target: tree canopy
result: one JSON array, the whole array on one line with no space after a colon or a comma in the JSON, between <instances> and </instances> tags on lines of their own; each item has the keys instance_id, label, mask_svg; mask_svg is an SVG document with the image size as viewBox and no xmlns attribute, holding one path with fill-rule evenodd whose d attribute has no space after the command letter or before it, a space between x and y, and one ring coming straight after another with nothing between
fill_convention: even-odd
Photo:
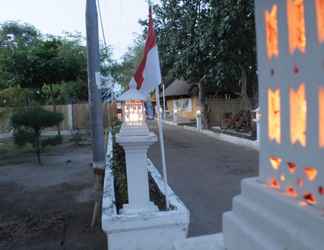
<instances>
[{"instance_id":1,"label":"tree canopy","mask_svg":"<svg viewBox=\"0 0 324 250\"><path fill-rule=\"evenodd\" d=\"M135 72L138 65L143 55L144 45L144 41L143 36L138 36L134 41L132 46L129 47L128 50L121 59L120 62L114 62L111 68L111 74L115 81L119 83L122 87L127 88L128 85L132 77Z\"/></svg>"},{"instance_id":2,"label":"tree canopy","mask_svg":"<svg viewBox=\"0 0 324 250\"><path fill-rule=\"evenodd\" d=\"M159 5L155 5L155 23L158 36L158 43L164 80L168 83L172 81L176 78L182 78L186 80L190 83L196 83L204 78L208 84L216 93L220 91L239 92L240 88L244 81L247 81L248 91L251 97L256 94L256 61L254 11L254 0L161 0Z\"/></svg>"},{"instance_id":3,"label":"tree canopy","mask_svg":"<svg viewBox=\"0 0 324 250\"><path fill-rule=\"evenodd\" d=\"M42 35L36 28L31 25L17 22L7 22L0 25L0 99L5 100L0 105L9 104L6 100L9 98L8 93L14 93L16 89L20 93L20 88L32 90L24 92L31 98L36 100L40 103L49 104L56 102L62 103L68 101L84 101L88 99L87 76L87 53L84 38L78 33L65 33L61 36ZM101 48L101 62L103 74L110 74L111 68L113 64L111 48ZM9 87L10 91L6 91Z\"/></svg>"}]
</instances>

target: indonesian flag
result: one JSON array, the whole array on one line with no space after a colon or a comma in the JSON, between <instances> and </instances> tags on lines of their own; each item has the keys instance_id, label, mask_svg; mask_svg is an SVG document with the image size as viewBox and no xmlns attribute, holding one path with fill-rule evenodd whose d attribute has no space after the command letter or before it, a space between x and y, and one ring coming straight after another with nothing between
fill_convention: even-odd
<instances>
[{"instance_id":1,"label":"indonesian flag","mask_svg":"<svg viewBox=\"0 0 324 250\"><path fill-rule=\"evenodd\" d=\"M136 82L137 89L146 96L153 90L161 83L161 75L159 57L157 45L156 40L156 36L153 25L152 10L151 5L149 9L148 36L145 45L144 50L144 54L140 64L139 65L132 80Z\"/></svg>"}]
</instances>

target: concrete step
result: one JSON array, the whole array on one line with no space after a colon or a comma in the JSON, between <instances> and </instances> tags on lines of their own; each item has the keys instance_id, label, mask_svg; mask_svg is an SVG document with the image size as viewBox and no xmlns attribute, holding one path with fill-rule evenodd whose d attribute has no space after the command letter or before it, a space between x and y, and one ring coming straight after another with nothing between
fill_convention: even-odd
<instances>
[{"instance_id":1,"label":"concrete step","mask_svg":"<svg viewBox=\"0 0 324 250\"><path fill-rule=\"evenodd\" d=\"M226 212L223 216L223 225L224 241L227 250L278 250L284 250L279 248L276 244L276 242L272 242L268 240L267 235L265 235L256 229L254 225L250 225L244 218L238 216L232 212Z\"/></svg>"},{"instance_id":2,"label":"concrete step","mask_svg":"<svg viewBox=\"0 0 324 250\"><path fill-rule=\"evenodd\" d=\"M320 215L320 211L316 211L316 208L310 206L304 207L300 206L297 201L285 195L275 191L258 182L255 178L250 179L245 179L242 183L242 194L234 198L232 212L228 212L223 215L223 226L224 240L227 250L234 250L238 249L243 250L316 250L323 249L323 233L321 230L324 226L324 218Z\"/></svg>"},{"instance_id":3,"label":"concrete step","mask_svg":"<svg viewBox=\"0 0 324 250\"><path fill-rule=\"evenodd\" d=\"M212 234L214 235L210 235L198 237L189 238L183 241L176 242L174 246L174 250L225 250L223 236L223 234Z\"/></svg>"}]
</instances>

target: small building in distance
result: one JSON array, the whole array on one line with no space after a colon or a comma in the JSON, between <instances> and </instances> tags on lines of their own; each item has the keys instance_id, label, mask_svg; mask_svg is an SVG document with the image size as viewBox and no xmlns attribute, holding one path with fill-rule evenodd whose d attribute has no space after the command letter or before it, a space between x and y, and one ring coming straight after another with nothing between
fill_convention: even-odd
<instances>
[{"instance_id":1,"label":"small building in distance","mask_svg":"<svg viewBox=\"0 0 324 250\"><path fill-rule=\"evenodd\" d=\"M198 101L198 96L197 93L199 92L194 90L199 87L196 85L187 83L186 81L177 79L172 82L165 90L166 105L166 109L167 119L176 121L178 123L186 123L190 122L195 121L196 117L196 113L199 108Z\"/></svg>"}]
</instances>

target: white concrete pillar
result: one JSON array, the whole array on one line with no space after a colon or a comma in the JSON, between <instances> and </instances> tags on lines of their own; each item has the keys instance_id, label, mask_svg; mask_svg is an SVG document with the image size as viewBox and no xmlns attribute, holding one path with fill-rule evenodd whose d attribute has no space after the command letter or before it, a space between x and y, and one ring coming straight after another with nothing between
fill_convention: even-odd
<instances>
[{"instance_id":1,"label":"white concrete pillar","mask_svg":"<svg viewBox=\"0 0 324 250\"><path fill-rule=\"evenodd\" d=\"M176 124L178 122L177 111L178 113L177 109L174 109L173 112L173 120Z\"/></svg>"},{"instance_id":2,"label":"white concrete pillar","mask_svg":"<svg viewBox=\"0 0 324 250\"><path fill-rule=\"evenodd\" d=\"M202 121L201 112L199 111L197 111L196 116L196 128L199 130L203 129L202 128Z\"/></svg>"},{"instance_id":3,"label":"white concrete pillar","mask_svg":"<svg viewBox=\"0 0 324 250\"><path fill-rule=\"evenodd\" d=\"M234 198L233 205L233 211L225 214L223 218L223 227L225 246L227 250L275 250L279 249L294 250L323 249L324 242L323 235L324 221L323 217L324 203L324 160L323 156L324 146L320 144L324 137L320 137L321 127L324 122L324 106L321 91L324 91L323 70L324 40L323 18L324 8L323 1L265 0L255 0L255 6L258 59L259 100L261 115L261 131L259 177L255 179L247 179L242 182L242 194Z\"/></svg>"},{"instance_id":4,"label":"white concrete pillar","mask_svg":"<svg viewBox=\"0 0 324 250\"><path fill-rule=\"evenodd\" d=\"M125 151L127 170L128 194L129 204L129 208L139 210L147 207L150 201L149 196L149 187L148 183L147 162L146 158L148 147L149 145L143 141L142 143L138 142L135 147L132 145L123 144Z\"/></svg>"},{"instance_id":5,"label":"white concrete pillar","mask_svg":"<svg viewBox=\"0 0 324 250\"><path fill-rule=\"evenodd\" d=\"M123 213L132 213L141 211L156 210L156 208L150 200L149 193L149 185L147 167L147 151L150 145L157 141L157 137L152 133L150 133L145 125L140 127L128 126L124 125L121 130L121 132L117 135L116 140L123 147L125 151L127 174L128 199L129 203L124 206Z\"/></svg>"},{"instance_id":6,"label":"white concrete pillar","mask_svg":"<svg viewBox=\"0 0 324 250\"><path fill-rule=\"evenodd\" d=\"M73 115L72 104L68 104L67 106L68 110L68 130L69 128L72 132L73 128Z\"/></svg>"},{"instance_id":7,"label":"white concrete pillar","mask_svg":"<svg viewBox=\"0 0 324 250\"><path fill-rule=\"evenodd\" d=\"M256 140L257 143L260 143L260 121L258 121L260 120L256 121L256 131L257 135Z\"/></svg>"}]
</instances>

